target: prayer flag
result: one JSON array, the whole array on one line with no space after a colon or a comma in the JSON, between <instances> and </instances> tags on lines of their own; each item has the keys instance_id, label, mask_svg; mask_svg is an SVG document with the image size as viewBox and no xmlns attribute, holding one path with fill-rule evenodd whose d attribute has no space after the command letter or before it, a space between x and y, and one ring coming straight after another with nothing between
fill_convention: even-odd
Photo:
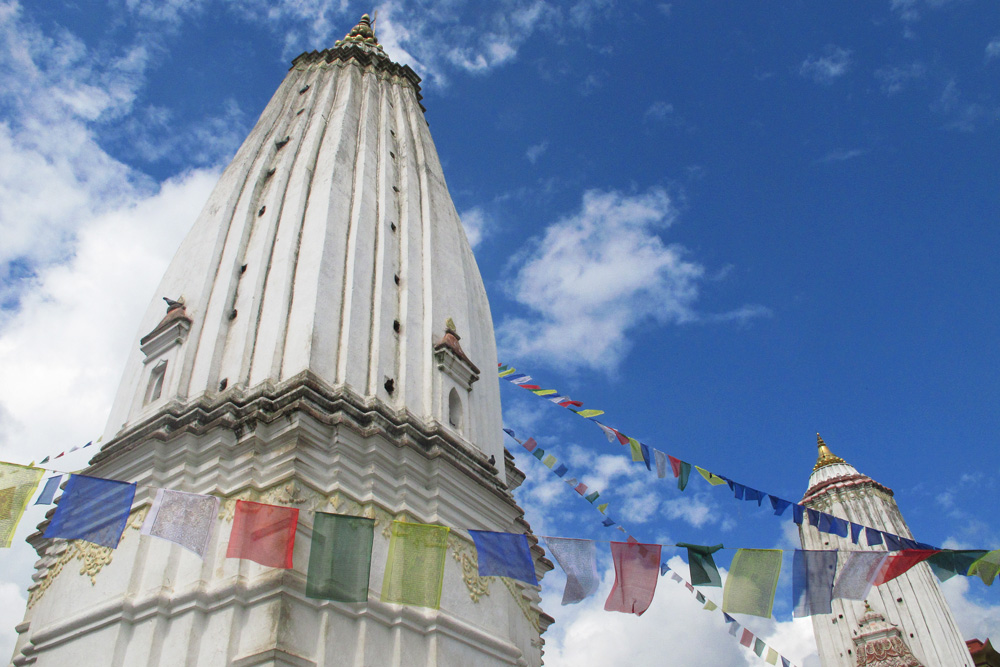
<instances>
[{"instance_id":1,"label":"prayer flag","mask_svg":"<svg viewBox=\"0 0 1000 667\"><path fill-rule=\"evenodd\" d=\"M890 554L884 563L873 583L876 586L883 584L903 574L919 563L929 558L939 552L928 550L911 550L907 549L896 553Z\"/></svg>"},{"instance_id":2,"label":"prayer flag","mask_svg":"<svg viewBox=\"0 0 1000 667\"><path fill-rule=\"evenodd\" d=\"M609 443L616 441L616 433L614 430L595 420L595 422L604 433L607 438Z\"/></svg>"},{"instance_id":3,"label":"prayer flag","mask_svg":"<svg viewBox=\"0 0 1000 667\"><path fill-rule=\"evenodd\" d=\"M882 536L885 542L887 552L888 551L900 551L904 548L899 536L889 533L883 532Z\"/></svg>"},{"instance_id":4,"label":"prayer flag","mask_svg":"<svg viewBox=\"0 0 1000 667\"><path fill-rule=\"evenodd\" d=\"M523 443L523 447L528 451L533 452L537 446L537 442L531 436Z\"/></svg>"},{"instance_id":5,"label":"prayer flag","mask_svg":"<svg viewBox=\"0 0 1000 667\"><path fill-rule=\"evenodd\" d=\"M913 539L907 538L900 536L900 540L905 550L912 550L919 549L917 542Z\"/></svg>"},{"instance_id":6,"label":"prayer flag","mask_svg":"<svg viewBox=\"0 0 1000 667\"><path fill-rule=\"evenodd\" d=\"M226 557L251 560L264 566L288 569L292 568L294 544L299 512L297 508L284 507L242 500L237 500L233 522Z\"/></svg>"},{"instance_id":7,"label":"prayer flag","mask_svg":"<svg viewBox=\"0 0 1000 667\"><path fill-rule=\"evenodd\" d=\"M639 462L643 461L643 457L641 448L641 444L635 439L630 437L628 440L630 448L631 458L633 462Z\"/></svg>"},{"instance_id":8,"label":"prayer flag","mask_svg":"<svg viewBox=\"0 0 1000 667\"><path fill-rule=\"evenodd\" d=\"M136 484L72 474L67 483L63 494L43 537L49 538L82 539L105 547L116 548L126 525L134 497Z\"/></svg>"},{"instance_id":9,"label":"prayer flag","mask_svg":"<svg viewBox=\"0 0 1000 667\"><path fill-rule=\"evenodd\" d=\"M866 541L868 546L883 545L882 535L881 531L866 527L865 530Z\"/></svg>"},{"instance_id":10,"label":"prayer flag","mask_svg":"<svg viewBox=\"0 0 1000 667\"><path fill-rule=\"evenodd\" d=\"M883 551L854 551L849 553L834 586L833 597L837 599L863 600L867 598L872 585L888 554Z\"/></svg>"},{"instance_id":11,"label":"prayer flag","mask_svg":"<svg viewBox=\"0 0 1000 667\"><path fill-rule=\"evenodd\" d=\"M683 581L682 577L681 577L676 573L672 573L671 575L671 579L679 583Z\"/></svg>"},{"instance_id":12,"label":"prayer flag","mask_svg":"<svg viewBox=\"0 0 1000 667\"><path fill-rule=\"evenodd\" d=\"M666 561L665 561L661 563L660 568L660 575L662 576L666 574L666 572L670 571L670 569Z\"/></svg>"},{"instance_id":13,"label":"prayer flag","mask_svg":"<svg viewBox=\"0 0 1000 667\"><path fill-rule=\"evenodd\" d=\"M662 479L666 477L666 467L667 463L666 454L658 450L654 449L653 451L657 473L657 477Z\"/></svg>"},{"instance_id":14,"label":"prayer flag","mask_svg":"<svg viewBox=\"0 0 1000 667\"><path fill-rule=\"evenodd\" d=\"M552 455L547 455L542 462L545 466L551 469L553 468L556 462L556 458Z\"/></svg>"},{"instance_id":15,"label":"prayer flag","mask_svg":"<svg viewBox=\"0 0 1000 667\"><path fill-rule=\"evenodd\" d=\"M753 642L754 636L748 629L744 629L740 641L741 645L750 648Z\"/></svg>"},{"instance_id":16,"label":"prayer flag","mask_svg":"<svg viewBox=\"0 0 1000 667\"><path fill-rule=\"evenodd\" d=\"M587 490L587 485L583 483L578 483L574 488L581 496L585 495L585 494Z\"/></svg>"},{"instance_id":17,"label":"prayer flag","mask_svg":"<svg viewBox=\"0 0 1000 667\"><path fill-rule=\"evenodd\" d=\"M979 576L985 585L991 586L998 573L1000 573L1000 550L995 550L989 552L982 557L976 560L970 567L968 572L969 576Z\"/></svg>"},{"instance_id":18,"label":"prayer flag","mask_svg":"<svg viewBox=\"0 0 1000 667\"><path fill-rule=\"evenodd\" d=\"M606 518L602 521L602 525L605 527L610 527L614 525L615 521L610 518Z\"/></svg>"},{"instance_id":19,"label":"prayer flag","mask_svg":"<svg viewBox=\"0 0 1000 667\"><path fill-rule=\"evenodd\" d=\"M942 581L946 581L957 574L968 575L970 569L975 562L987 554L986 550L944 550L933 556L927 561L937 577Z\"/></svg>"},{"instance_id":20,"label":"prayer flag","mask_svg":"<svg viewBox=\"0 0 1000 667\"><path fill-rule=\"evenodd\" d=\"M564 464L560 464L559 466L555 468L553 472L559 477L563 477L569 469Z\"/></svg>"},{"instance_id":21,"label":"prayer flag","mask_svg":"<svg viewBox=\"0 0 1000 667\"><path fill-rule=\"evenodd\" d=\"M389 549L383 583L381 601L439 609L440 604L449 527L393 521Z\"/></svg>"},{"instance_id":22,"label":"prayer flag","mask_svg":"<svg viewBox=\"0 0 1000 667\"><path fill-rule=\"evenodd\" d=\"M686 488L692 466L690 463L684 462L672 456L668 455L668 459L670 463L674 477L678 479L678 489L682 491Z\"/></svg>"},{"instance_id":23,"label":"prayer flag","mask_svg":"<svg viewBox=\"0 0 1000 667\"><path fill-rule=\"evenodd\" d=\"M728 632L731 636L736 637L739 631L742 627L734 618L723 612L724 617L725 621L728 626Z\"/></svg>"},{"instance_id":24,"label":"prayer flag","mask_svg":"<svg viewBox=\"0 0 1000 667\"><path fill-rule=\"evenodd\" d=\"M793 519L793 523L800 525L803 523L803 513L805 508L801 505L796 503L792 505Z\"/></svg>"},{"instance_id":25,"label":"prayer flag","mask_svg":"<svg viewBox=\"0 0 1000 667\"><path fill-rule=\"evenodd\" d=\"M806 508L806 512L808 517L809 525L815 527L819 528L820 520L822 513L817 510L809 508Z\"/></svg>"},{"instance_id":26,"label":"prayer flag","mask_svg":"<svg viewBox=\"0 0 1000 667\"><path fill-rule=\"evenodd\" d=\"M592 409L588 409L584 410L579 410L575 412L582 417L587 418L592 418L604 414L604 411L600 410Z\"/></svg>"},{"instance_id":27,"label":"prayer flag","mask_svg":"<svg viewBox=\"0 0 1000 667\"><path fill-rule=\"evenodd\" d=\"M782 667L791 667L791 665L790 661L786 658L782 656L780 656L781 661L782 663Z\"/></svg>"},{"instance_id":28,"label":"prayer flag","mask_svg":"<svg viewBox=\"0 0 1000 667\"><path fill-rule=\"evenodd\" d=\"M768 496L774 511L774 515L781 516L786 509L792 504L790 501L771 495Z\"/></svg>"},{"instance_id":29,"label":"prayer flag","mask_svg":"<svg viewBox=\"0 0 1000 667\"><path fill-rule=\"evenodd\" d=\"M721 485L727 483L724 479L700 467L696 466L694 467L704 479L712 485L715 486Z\"/></svg>"},{"instance_id":30,"label":"prayer flag","mask_svg":"<svg viewBox=\"0 0 1000 667\"><path fill-rule=\"evenodd\" d=\"M754 641L754 645L753 652L758 656L762 656L764 647L765 649L765 644L759 637L755 637Z\"/></svg>"},{"instance_id":31,"label":"prayer flag","mask_svg":"<svg viewBox=\"0 0 1000 667\"><path fill-rule=\"evenodd\" d=\"M712 601L711 600L707 600L703 608L710 611L715 610L717 609L717 605Z\"/></svg>"},{"instance_id":32,"label":"prayer flag","mask_svg":"<svg viewBox=\"0 0 1000 667\"><path fill-rule=\"evenodd\" d=\"M0 548L9 548L16 528L32 495L33 495L44 472L41 468L27 467L9 463L0 463Z\"/></svg>"},{"instance_id":33,"label":"prayer flag","mask_svg":"<svg viewBox=\"0 0 1000 667\"><path fill-rule=\"evenodd\" d=\"M646 470L651 470L651 459L650 450L648 446L644 444L640 443L641 452L643 461L648 469Z\"/></svg>"},{"instance_id":34,"label":"prayer flag","mask_svg":"<svg viewBox=\"0 0 1000 667\"><path fill-rule=\"evenodd\" d=\"M728 612L748 614L765 617L770 617L781 567L782 551L775 549L739 549L733 559L724 589L723 609Z\"/></svg>"},{"instance_id":35,"label":"prayer flag","mask_svg":"<svg viewBox=\"0 0 1000 667\"><path fill-rule=\"evenodd\" d=\"M599 497L599 492L594 491L587 495L585 497L586 500L591 503L595 502Z\"/></svg>"},{"instance_id":36,"label":"prayer flag","mask_svg":"<svg viewBox=\"0 0 1000 667\"><path fill-rule=\"evenodd\" d=\"M793 617L800 618L814 615L831 613L832 594L837 565L838 551L814 550L801 550L795 549L793 559L793 568L792 597L794 605Z\"/></svg>"},{"instance_id":37,"label":"prayer flag","mask_svg":"<svg viewBox=\"0 0 1000 667\"><path fill-rule=\"evenodd\" d=\"M721 578L717 567L711 555L724 547L722 543L712 546L707 546L684 543L679 543L675 546L687 548L691 582L695 585L701 585L717 587L721 587Z\"/></svg>"},{"instance_id":38,"label":"prayer flag","mask_svg":"<svg viewBox=\"0 0 1000 667\"><path fill-rule=\"evenodd\" d=\"M615 567L615 583L605 603L605 610L640 615L646 611L653 598L657 582L661 551L660 545L650 544L611 542L611 549Z\"/></svg>"},{"instance_id":39,"label":"prayer flag","mask_svg":"<svg viewBox=\"0 0 1000 667\"><path fill-rule=\"evenodd\" d=\"M468 530L476 547L478 558L478 571L480 576L501 576L520 580L532 585L538 584L527 538L525 534L474 530Z\"/></svg>"},{"instance_id":40,"label":"prayer flag","mask_svg":"<svg viewBox=\"0 0 1000 667\"><path fill-rule=\"evenodd\" d=\"M331 600L348 603L368 601L371 560L375 520L366 517L339 515L316 511L314 518L305 593L310 598Z\"/></svg>"},{"instance_id":41,"label":"prayer flag","mask_svg":"<svg viewBox=\"0 0 1000 667\"><path fill-rule=\"evenodd\" d=\"M141 533L173 542L204 559L217 518L219 509L219 498L212 496L163 489L159 489L141 529Z\"/></svg>"},{"instance_id":42,"label":"prayer flag","mask_svg":"<svg viewBox=\"0 0 1000 667\"><path fill-rule=\"evenodd\" d=\"M64 475L56 475L47 479L42 491L35 502L34 505L45 505L52 504L53 500L63 476Z\"/></svg>"},{"instance_id":43,"label":"prayer flag","mask_svg":"<svg viewBox=\"0 0 1000 667\"><path fill-rule=\"evenodd\" d=\"M46 457L42 459L40 463L42 464L47 463L50 459L51 458L47 455Z\"/></svg>"},{"instance_id":44,"label":"prayer flag","mask_svg":"<svg viewBox=\"0 0 1000 667\"><path fill-rule=\"evenodd\" d=\"M851 522L850 526L851 538L853 544L860 544L860 536L864 526Z\"/></svg>"},{"instance_id":45,"label":"prayer flag","mask_svg":"<svg viewBox=\"0 0 1000 667\"><path fill-rule=\"evenodd\" d=\"M535 458L541 461L545 455L545 450L541 448L537 448L532 451Z\"/></svg>"},{"instance_id":46,"label":"prayer flag","mask_svg":"<svg viewBox=\"0 0 1000 667\"><path fill-rule=\"evenodd\" d=\"M758 490L754 489L750 487L745 487L744 496L745 501L754 501L758 502L758 506L761 506L765 494Z\"/></svg>"},{"instance_id":47,"label":"prayer flag","mask_svg":"<svg viewBox=\"0 0 1000 667\"><path fill-rule=\"evenodd\" d=\"M609 503L603 503L603 504L597 506L598 511L603 514L607 512L606 511L609 505Z\"/></svg>"},{"instance_id":48,"label":"prayer flag","mask_svg":"<svg viewBox=\"0 0 1000 667\"><path fill-rule=\"evenodd\" d=\"M700 592L696 592L696 596L695 594L696 600L700 603L705 603L706 599L704 595Z\"/></svg>"},{"instance_id":49,"label":"prayer flag","mask_svg":"<svg viewBox=\"0 0 1000 667\"><path fill-rule=\"evenodd\" d=\"M767 655L764 661L769 664L775 665L778 657L778 653L772 648L768 647Z\"/></svg>"},{"instance_id":50,"label":"prayer flag","mask_svg":"<svg viewBox=\"0 0 1000 667\"><path fill-rule=\"evenodd\" d=\"M600 582L596 564L596 546L593 541L567 538L555 538L547 537L545 542L556 561L565 572L567 578L561 605L576 604L596 592Z\"/></svg>"},{"instance_id":51,"label":"prayer flag","mask_svg":"<svg viewBox=\"0 0 1000 667\"><path fill-rule=\"evenodd\" d=\"M746 488L744 485L734 482L733 487L735 499L739 500L743 500Z\"/></svg>"}]
</instances>

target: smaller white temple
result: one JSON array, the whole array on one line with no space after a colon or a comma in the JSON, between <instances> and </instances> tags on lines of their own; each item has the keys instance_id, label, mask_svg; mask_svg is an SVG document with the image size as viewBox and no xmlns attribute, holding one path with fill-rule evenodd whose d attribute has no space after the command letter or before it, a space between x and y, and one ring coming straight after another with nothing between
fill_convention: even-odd
<instances>
[{"instance_id":1,"label":"smaller white temple","mask_svg":"<svg viewBox=\"0 0 1000 667\"><path fill-rule=\"evenodd\" d=\"M811 616L822 667L855 667L859 665L891 665L895 667L973 667L973 660L934 575L927 563L920 563L901 576L872 589L867 602L834 598L831 613ZM817 433L818 455L802 505L852 522L910 539L912 535L896 503L891 489L860 473L843 459L834 455ZM886 549L884 545L853 544L850 539L821 532L804 521L799 528L802 548L808 550ZM873 662L867 653L869 647L883 646L882 639L896 637L906 646L908 657L894 656L887 662ZM857 652L863 647L865 663Z\"/></svg>"}]
</instances>

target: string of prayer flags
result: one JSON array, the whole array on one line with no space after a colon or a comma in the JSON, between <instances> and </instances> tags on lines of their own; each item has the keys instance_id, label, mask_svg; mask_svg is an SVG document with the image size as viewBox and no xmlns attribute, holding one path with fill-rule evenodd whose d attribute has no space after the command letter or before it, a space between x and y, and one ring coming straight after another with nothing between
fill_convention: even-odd
<instances>
[{"instance_id":1,"label":"string of prayer flags","mask_svg":"<svg viewBox=\"0 0 1000 667\"><path fill-rule=\"evenodd\" d=\"M935 550L926 550L906 549L889 555L886 559L873 584L877 586L892 580L908 571L919 563L929 558L939 552Z\"/></svg>"},{"instance_id":2,"label":"string of prayer flags","mask_svg":"<svg viewBox=\"0 0 1000 667\"><path fill-rule=\"evenodd\" d=\"M225 557L251 560L261 565L277 568L292 569L294 545L299 510L295 508L278 506L237 499L228 549Z\"/></svg>"},{"instance_id":3,"label":"string of prayer flags","mask_svg":"<svg viewBox=\"0 0 1000 667\"><path fill-rule=\"evenodd\" d=\"M317 512L314 519L305 591L306 597L349 603L367 602L368 598L375 520L370 518Z\"/></svg>"},{"instance_id":4,"label":"string of prayer flags","mask_svg":"<svg viewBox=\"0 0 1000 667\"><path fill-rule=\"evenodd\" d=\"M635 542L611 542L611 549L616 575L615 582L605 604L605 610L642 615L651 604L658 579L662 546Z\"/></svg>"},{"instance_id":5,"label":"string of prayer flags","mask_svg":"<svg viewBox=\"0 0 1000 667\"><path fill-rule=\"evenodd\" d=\"M15 530L23 515L24 511L44 472L41 468L27 467L9 463L0 463L0 548L9 548Z\"/></svg>"},{"instance_id":6,"label":"string of prayer flags","mask_svg":"<svg viewBox=\"0 0 1000 667\"><path fill-rule=\"evenodd\" d=\"M732 613L743 613L770 618L781 567L782 551L777 549L739 549L733 559L724 589L723 602L723 610Z\"/></svg>"},{"instance_id":7,"label":"string of prayer flags","mask_svg":"<svg viewBox=\"0 0 1000 667\"><path fill-rule=\"evenodd\" d=\"M769 494L768 497L774 511L774 516L781 516L788 507L792 505L791 501L786 500Z\"/></svg>"},{"instance_id":8,"label":"string of prayer flags","mask_svg":"<svg viewBox=\"0 0 1000 667\"><path fill-rule=\"evenodd\" d=\"M738 635L739 631L742 627L734 618L727 613L723 612L724 619L728 627L728 633L734 637Z\"/></svg>"},{"instance_id":9,"label":"string of prayer flags","mask_svg":"<svg viewBox=\"0 0 1000 667\"><path fill-rule=\"evenodd\" d=\"M870 590L885 560L889 554L883 551L854 551L849 553L834 586L833 597L838 599L863 600L867 598Z\"/></svg>"},{"instance_id":10,"label":"string of prayer flags","mask_svg":"<svg viewBox=\"0 0 1000 667\"><path fill-rule=\"evenodd\" d=\"M47 479L42 491L39 495L34 504L37 505L47 505L52 504L53 500L63 476L61 474L50 477Z\"/></svg>"},{"instance_id":11,"label":"string of prayer flags","mask_svg":"<svg viewBox=\"0 0 1000 667\"><path fill-rule=\"evenodd\" d=\"M538 586L535 568L527 538L525 534L475 530L469 530L477 551L479 576L499 576L520 580L532 585Z\"/></svg>"},{"instance_id":12,"label":"string of prayer flags","mask_svg":"<svg viewBox=\"0 0 1000 667\"><path fill-rule=\"evenodd\" d=\"M142 534L167 540L175 543L204 559L206 554L218 513L220 501L218 497L163 489L159 489L141 529Z\"/></svg>"},{"instance_id":13,"label":"string of prayer flags","mask_svg":"<svg viewBox=\"0 0 1000 667\"><path fill-rule=\"evenodd\" d=\"M928 559L928 563L939 580L946 581L957 574L968 575L973 564L989 552L982 550L944 550Z\"/></svg>"},{"instance_id":14,"label":"string of prayer flags","mask_svg":"<svg viewBox=\"0 0 1000 667\"><path fill-rule=\"evenodd\" d=\"M712 556L712 554L723 548L723 544L712 546L707 546L684 543L679 543L675 546L687 548L691 583L696 586L700 585L716 587L721 587L721 576Z\"/></svg>"},{"instance_id":15,"label":"string of prayer flags","mask_svg":"<svg viewBox=\"0 0 1000 667\"><path fill-rule=\"evenodd\" d=\"M578 603L596 592L600 582L596 562L596 546L594 541L568 538L546 537L545 542L556 561L566 574L566 583L561 603L565 605Z\"/></svg>"},{"instance_id":16,"label":"string of prayer flags","mask_svg":"<svg viewBox=\"0 0 1000 667\"><path fill-rule=\"evenodd\" d=\"M814 615L831 613L834 583L837 568L838 552L823 550L801 550L795 549L793 556L792 596L794 605L793 617L800 618Z\"/></svg>"},{"instance_id":17,"label":"string of prayer flags","mask_svg":"<svg viewBox=\"0 0 1000 667\"><path fill-rule=\"evenodd\" d=\"M80 539L113 549L117 547L129 516L136 488L135 484L80 475L71 474L56 510L44 534L46 538Z\"/></svg>"},{"instance_id":18,"label":"string of prayer flags","mask_svg":"<svg viewBox=\"0 0 1000 667\"><path fill-rule=\"evenodd\" d=\"M449 527L393 521L392 525L388 556L382 586L381 601L438 609L440 605Z\"/></svg>"},{"instance_id":19,"label":"string of prayer flags","mask_svg":"<svg viewBox=\"0 0 1000 667\"><path fill-rule=\"evenodd\" d=\"M989 552L985 555L974 562L970 567L968 572L969 576L979 576L985 585L991 586L998 573L1000 573L1000 550L995 550Z\"/></svg>"}]
</instances>

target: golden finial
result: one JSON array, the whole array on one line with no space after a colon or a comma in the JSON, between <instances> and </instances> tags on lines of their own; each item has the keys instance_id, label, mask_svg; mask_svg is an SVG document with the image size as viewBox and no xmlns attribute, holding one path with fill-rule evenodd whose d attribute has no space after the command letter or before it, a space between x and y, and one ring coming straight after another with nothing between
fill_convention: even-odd
<instances>
[{"instance_id":1,"label":"golden finial","mask_svg":"<svg viewBox=\"0 0 1000 667\"><path fill-rule=\"evenodd\" d=\"M357 25L341 40L335 42L335 46L341 46L353 43L358 44L365 44L376 47L380 46L374 32L372 21L368 14L364 14Z\"/></svg>"},{"instance_id":2,"label":"golden finial","mask_svg":"<svg viewBox=\"0 0 1000 667\"><path fill-rule=\"evenodd\" d=\"M834 455L818 433L817 434L818 458L813 470L817 470L828 465L840 463L845 463L844 459Z\"/></svg>"}]
</instances>

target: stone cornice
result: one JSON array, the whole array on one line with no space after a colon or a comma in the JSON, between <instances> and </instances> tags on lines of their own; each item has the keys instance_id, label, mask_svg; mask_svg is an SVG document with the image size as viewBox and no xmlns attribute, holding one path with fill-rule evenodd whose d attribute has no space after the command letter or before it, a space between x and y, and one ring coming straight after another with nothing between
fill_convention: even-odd
<instances>
[{"instance_id":1,"label":"stone cornice","mask_svg":"<svg viewBox=\"0 0 1000 667\"><path fill-rule=\"evenodd\" d=\"M296 57L292 62L291 69L321 63L331 64L335 61L347 62L354 61L364 67L371 67L378 71L385 72L406 80L413 86L418 103L422 100L420 83L422 79L409 66L396 63L386 56L374 50L355 43L349 43L338 47L317 51L305 52ZM421 110L426 111L425 107L420 103Z\"/></svg>"},{"instance_id":2,"label":"stone cornice","mask_svg":"<svg viewBox=\"0 0 1000 667\"><path fill-rule=\"evenodd\" d=\"M807 503L817 499L817 497L834 489L846 489L854 487L870 487L883 492L890 497L894 495L891 489L873 480L865 475L856 474L854 475L844 475L820 482L809 488L803 498L801 503Z\"/></svg>"}]
</instances>

